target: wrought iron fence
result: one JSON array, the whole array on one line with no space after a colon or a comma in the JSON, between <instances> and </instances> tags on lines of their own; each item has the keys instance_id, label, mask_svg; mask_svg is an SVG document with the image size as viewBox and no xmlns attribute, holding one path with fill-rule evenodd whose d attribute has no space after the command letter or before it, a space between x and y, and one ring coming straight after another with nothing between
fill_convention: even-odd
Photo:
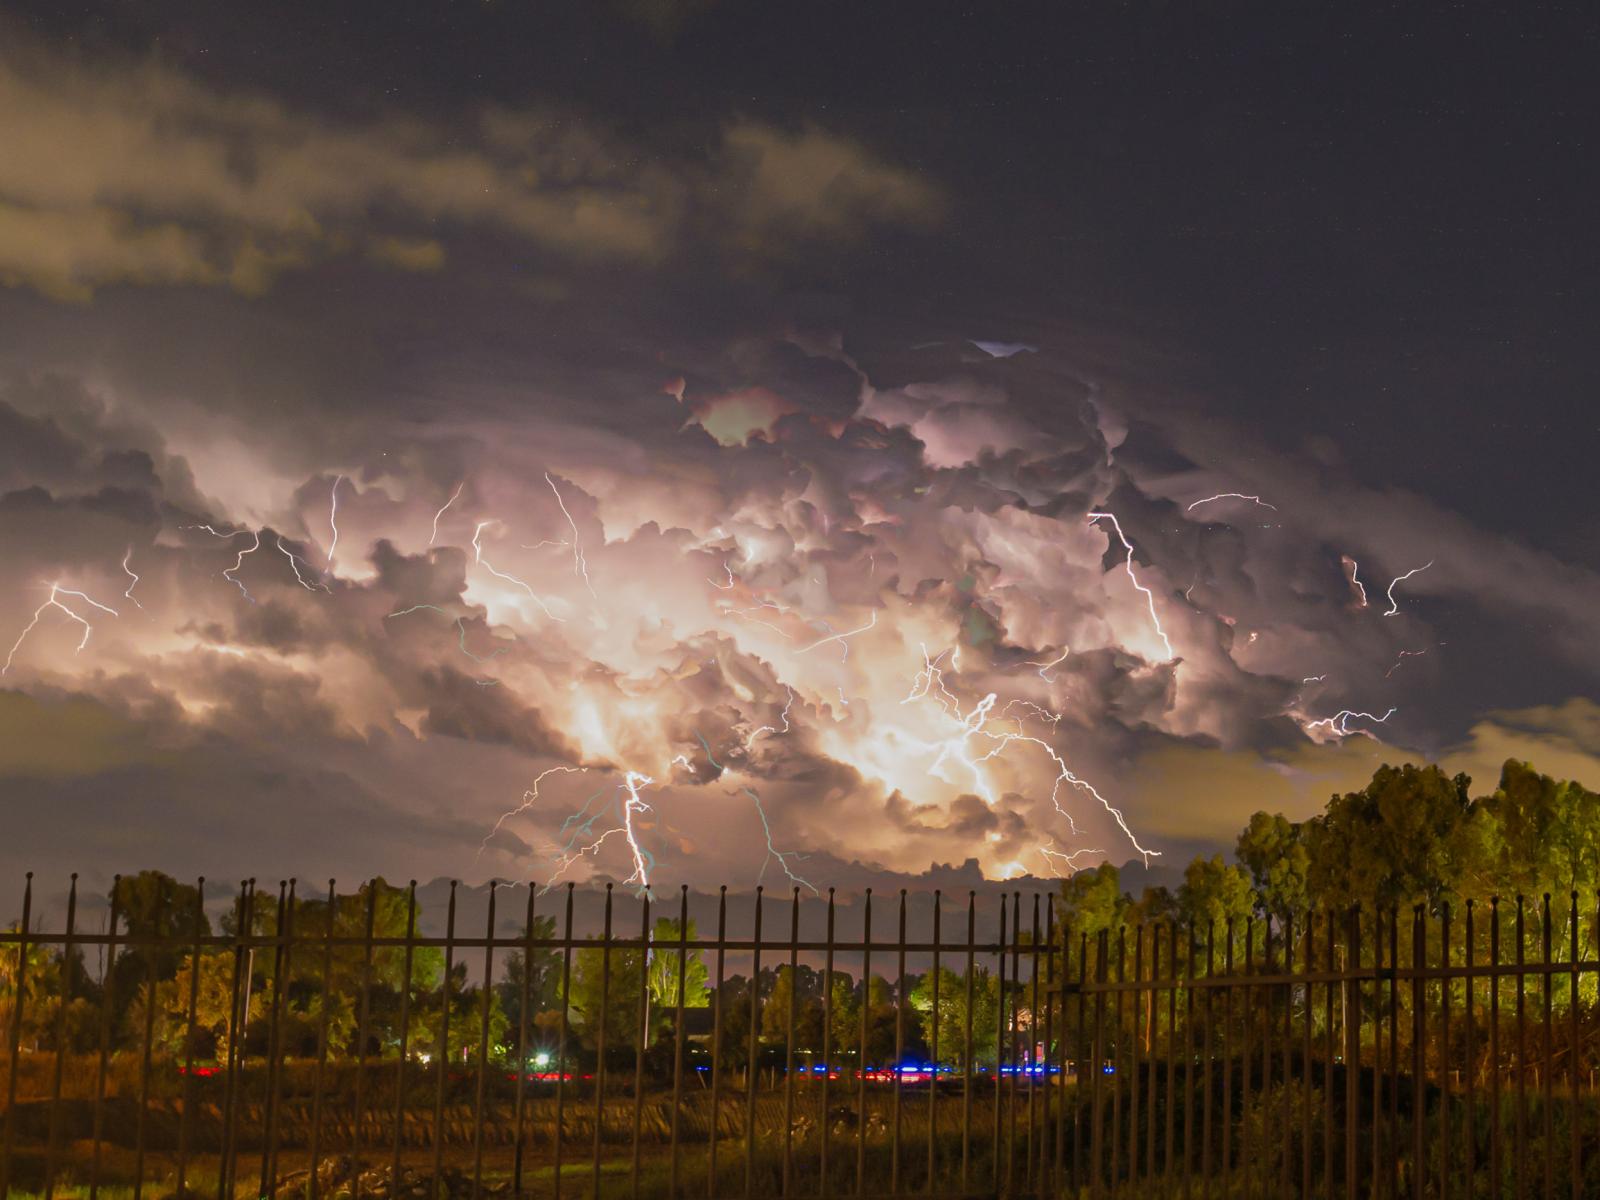
<instances>
[{"instance_id":1,"label":"wrought iron fence","mask_svg":"<svg viewBox=\"0 0 1600 1200\"><path fill-rule=\"evenodd\" d=\"M0 1194L337 1197L955 1195L1541 1197L1600 1195L1600 1096L1595 1091L1599 913L1543 901L1394 912L1087 929L1058 921L1055 896L901 894L891 900L892 937L873 929L873 896L850 908L861 932L840 936L833 893L803 920L801 890L779 900L787 928L762 928L774 897L717 897L715 937L693 931L687 888L669 901L605 891L597 931L574 919L575 890L515 889L515 928L507 933L507 890L491 887L482 931L460 929L452 884L442 935L419 932L416 887L308 897L242 885L214 933L202 888L137 895L114 886L102 927L85 929L75 879L57 932L37 919L30 879L20 921L0 936L0 988L7 1056ZM749 936L730 928L730 909L748 904Z\"/></svg>"}]
</instances>

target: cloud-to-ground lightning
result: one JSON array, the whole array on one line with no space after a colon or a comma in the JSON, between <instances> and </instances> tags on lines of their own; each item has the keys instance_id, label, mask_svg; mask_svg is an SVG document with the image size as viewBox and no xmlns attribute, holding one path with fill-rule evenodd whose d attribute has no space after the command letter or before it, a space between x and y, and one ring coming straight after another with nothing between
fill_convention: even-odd
<instances>
[{"instance_id":1,"label":"cloud-to-ground lightning","mask_svg":"<svg viewBox=\"0 0 1600 1200\"><path fill-rule=\"evenodd\" d=\"M1397 615L1398 610L1398 603L1394 596L1394 589L1396 585L1431 567L1434 560L1430 560L1427 563L1393 579L1387 588L1387 596L1390 602L1390 608L1382 615L1387 616Z\"/></svg>"},{"instance_id":2,"label":"cloud-to-ground lightning","mask_svg":"<svg viewBox=\"0 0 1600 1200\"><path fill-rule=\"evenodd\" d=\"M133 595L133 591L140 580L140 576L131 569L130 562L132 554L132 545L127 548L121 564L123 570L130 577L131 581L123 596L143 611L143 605Z\"/></svg>"},{"instance_id":3,"label":"cloud-to-ground lightning","mask_svg":"<svg viewBox=\"0 0 1600 1200\"><path fill-rule=\"evenodd\" d=\"M1356 560L1348 556L1342 556L1341 561L1342 565L1349 571L1349 582L1357 591L1359 595L1359 607L1366 608L1369 602L1366 590L1363 583L1358 578L1358 564Z\"/></svg>"},{"instance_id":4,"label":"cloud-to-ground lightning","mask_svg":"<svg viewBox=\"0 0 1600 1200\"><path fill-rule=\"evenodd\" d=\"M432 527L428 545L433 546L437 540L439 523L445 511L449 509L460 495L466 482L462 480L451 495L441 507L435 512L432 523Z\"/></svg>"},{"instance_id":5,"label":"cloud-to-ground lightning","mask_svg":"<svg viewBox=\"0 0 1600 1200\"><path fill-rule=\"evenodd\" d=\"M623 802L624 835L632 854L634 871L623 883L628 884L638 884L644 893L648 893L650 885L646 856L638 841L634 821L636 814L651 811L651 807L639 795L639 788L653 783L654 779L639 772L627 771L624 778L623 789L627 794Z\"/></svg>"},{"instance_id":6,"label":"cloud-to-ground lightning","mask_svg":"<svg viewBox=\"0 0 1600 1200\"><path fill-rule=\"evenodd\" d=\"M558 621L564 620L550 611L544 600L523 580L497 570L484 556L481 544L481 535L485 527L496 522L492 519L478 522L475 528L472 543L475 553L474 563L481 566L493 576L523 589L540 608L548 618Z\"/></svg>"},{"instance_id":7,"label":"cloud-to-ground lightning","mask_svg":"<svg viewBox=\"0 0 1600 1200\"><path fill-rule=\"evenodd\" d=\"M1191 511L1203 505L1227 499L1236 499L1249 502L1261 507L1277 511L1277 506L1262 500L1260 496L1235 493L1222 493L1198 500L1188 505L1186 511Z\"/></svg>"},{"instance_id":8,"label":"cloud-to-ground lightning","mask_svg":"<svg viewBox=\"0 0 1600 1200\"><path fill-rule=\"evenodd\" d=\"M1092 512L1087 514L1087 520L1094 522L1108 518L1127 554L1125 565L1126 571L1135 588L1145 596L1151 618L1157 633L1166 648L1168 662L1174 657L1174 651L1157 613L1152 591L1140 582L1133 568L1134 548L1124 534L1115 515L1109 512Z\"/></svg>"},{"instance_id":9,"label":"cloud-to-ground lightning","mask_svg":"<svg viewBox=\"0 0 1600 1200\"><path fill-rule=\"evenodd\" d=\"M339 532L337 524L338 498L338 486L345 476L341 474L336 476L330 491L330 511L329 520L331 532L331 540L327 558L329 570L333 571L339 536Z\"/></svg>"},{"instance_id":10,"label":"cloud-to-ground lightning","mask_svg":"<svg viewBox=\"0 0 1600 1200\"><path fill-rule=\"evenodd\" d=\"M563 514L568 522L573 534L571 546L574 559L574 570L582 579L592 598L598 600L588 573L586 560L582 548L581 537L575 521L565 504L562 495L547 471L544 477L555 496Z\"/></svg>"},{"instance_id":11,"label":"cloud-to-ground lightning","mask_svg":"<svg viewBox=\"0 0 1600 1200\"><path fill-rule=\"evenodd\" d=\"M93 599L81 591L65 588L56 583L51 583L49 597L35 611L31 619L11 648L4 665L0 667L0 675L6 674L12 665L15 655L42 617L46 609L55 607L83 626L83 635L74 652L80 652L87 644L93 631L93 625L88 619L60 600L63 595L78 598L95 608L114 616L119 616L117 611Z\"/></svg>"}]
</instances>

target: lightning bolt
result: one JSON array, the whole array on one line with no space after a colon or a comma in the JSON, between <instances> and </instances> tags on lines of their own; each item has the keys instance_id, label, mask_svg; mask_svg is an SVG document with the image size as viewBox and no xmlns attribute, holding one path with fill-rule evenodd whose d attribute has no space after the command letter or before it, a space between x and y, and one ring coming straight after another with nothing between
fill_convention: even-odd
<instances>
[{"instance_id":1,"label":"lightning bolt","mask_svg":"<svg viewBox=\"0 0 1600 1200\"><path fill-rule=\"evenodd\" d=\"M236 586L250 603L255 603L254 599L234 573L241 568L244 557L259 550L261 542L259 531L254 531L254 540L252 546L240 551L233 567L225 569L221 574ZM242 533L247 531L238 531Z\"/></svg>"},{"instance_id":2,"label":"lightning bolt","mask_svg":"<svg viewBox=\"0 0 1600 1200\"><path fill-rule=\"evenodd\" d=\"M335 477L330 493L330 526L332 534L332 538L328 553L328 566L330 571L334 569L335 555L339 538L339 532L336 521L338 506L337 496L339 484L345 477L341 474Z\"/></svg>"},{"instance_id":3,"label":"lightning bolt","mask_svg":"<svg viewBox=\"0 0 1600 1200\"><path fill-rule=\"evenodd\" d=\"M1048 662L1044 662L1037 660L1029 660L1023 665L1036 665L1039 669L1036 673L1047 682L1054 682L1054 677L1045 674L1045 671L1062 663L1071 655L1070 647L1064 647L1060 655L1056 658Z\"/></svg>"},{"instance_id":4,"label":"lightning bolt","mask_svg":"<svg viewBox=\"0 0 1600 1200\"><path fill-rule=\"evenodd\" d=\"M1397 659L1385 674L1386 679L1391 677L1399 668L1408 657L1419 657L1427 654L1427 648L1414 651L1400 650Z\"/></svg>"},{"instance_id":5,"label":"lightning bolt","mask_svg":"<svg viewBox=\"0 0 1600 1200\"><path fill-rule=\"evenodd\" d=\"M499 647L486 656L476 655L466 647L466 630L464 618L457 616L452 619L458 631L458 643L462 654L475 662L482 664L490 662L501 654L506 653L509 647ZM450 614L437 606L430 604L418 604L406 609L386 614L385 619L403 616L422 610L430 610L450 618ZM492 685L486 682L484 686Z\"/></svg>"},{"instance_id":6,"label":"lightning bolt","mask_svg":"<svg viewBox=\"0 0 1600 1200\"><path fill-rule=\"evenodd\" d=\"M1342 710L1332 717L1309 722L1304 726L1308 730L1325 727L1332 733L1340 737L1348 736L1353 733L1365 733L1366 731L1352 731L1348 729L1348 721L1352 719L1364 719L1379 724L1386 722L1398 709L1391 707L1386 713L1380 716L1365 712Z\"/></svg>"},{"instance_id":7,"label":"lightning bolt","mask_svg":"<svg viewBox=\"0 0 1600 1200\"><path fill-rule=\"evenodd\" d=\"M849 648L846 639L872 629L876 622L877 610L872 610L867 623L859 628L832 634L817 641L796 652L798 654L804 654L823 645L838 641L843 647L842 661L848 658Z\"/></svg>"},{"instance_id":8,"label":"lightning bolt","mask_svg":"<svg viewBox=\"0 0 1600 1200\"><path fill-rule=\"evenodd\" d=\"M580 535L574 519L567 508L561 495L547 471L544 477L555 496L563 514L566 518L573 533L572 548L575 572L581 576L592 598L598 600L588 573L586 561L582 548Z\"/></svg>"},{"instance_id":9,"label":"lightning bolt","mask_svg":"<svg viewBox=\"0 0 1600 1200\"><path fill-rule=\"evenodd\" d=\"M942 676L935 676L938 657L930 660L924 647L924 668L918 675L908 700L932 696L946 714L959 722L958 732L936 743L921 743L921 749L936 751L926 773L933 777L952 757L972 774L976 793L990 805L995 803L993 791L983 770L983 764L1001 755L1013 744L1019 743L1033 746L1043 751L1058 768L1050 794L1051 805L1066 820L1074 835L1078 831L1073 817L1060 803L1060 788L1067 784L1092 796L1116 822L1135 849L1147 861L1161 852L1146 848L1138 840L1121 812L1094 786L1076 775L1057 751L1044 740L1020 732L992 732L986 728L997 700L996 693L988 693L964 716L958 705L952 710L950 694L943 686ZM972 757L970 744L977 737L993 742L992 748L977 758Z\"/></svg>"},{"instance_id":10,"label":"lightning bolt","mask_svg":"<svg viewBox=\"0 0 1600 1200\"><path fill-rule=\"evenodd\" d=\"M1154 601L1153 592L1141 583L1133 569L1134 548L1125 536L1115 515L1109 512L1092 512L1086 515L1089 521L1094 522L1104 519L1109 519L1119 540L1127 552L1125 566L1127 574L1136 589L1144 594L1153 624L1167 651L1167 662L1174 657L1172 646L1159 620Z\"/></svg>"},{"instance_id":11,"label":"lightning bolt","mask_svg":"<svg viewBox=\"0 0 1600 1200\"><path fill-rule=\"evenodd\" d=\"M547 777L554 774L586 773L587 768L564 766L556 766L541 772L536 778L531 788L525 791L519 805L501 815L481 844L475 862L481 856L491 840L501 829L507 821L529 810L539 801L539 787Z\"/></svg>"},{"instance_id":12,"label":"lightning bolt","mask_svg":"<svg viewBox=\"0 0 1600 1200\"><path fill-rule=\"evenodd\" d=\"M781 713L782 729L766 725L759 726L750 733L743 744L743 749L747 754L754 741L763 733L773 733L788 732L790 728L788 714L793 703L794 695L792 689L785 685L789 697Z\"/></svg>"},{"instance_id":13,"label":"lightning bolt","mask_svg":"<svg viewBox=\"0 0 1600 1200\"><path fill-rule=\"evenodd\" d=\"M483 555L481 543L481 534L485 527L496 522L492 520L485 520L477 523L472 540L472 544L475 552L475 563L481 566L493 576L523 589L534 601L549 619L560 621L564 619L555 616L544 602L525 581L498 571Z\"/></svg>"},{"instance_id":14,"label":"lightning bolt","mask_svg":"<svg viewBox=\"0 0 1600 1200\"><path fill-rule=\"evenodd\" d=\"M1077 860L1083 855L1104 855L1106 851L1099 849L1083 848L1069 853L1055 850L1052 842L1045 846L1037 847L1038 852L1045 860L1055 877L1063 878L1056 864L1057 859L1065 865L1068 877L1080 869Z\"/></svg>"},{"instance_id":15,"label":"lightning bolt","mask_svg":"<svg viewBox=\"0 0 1600 1200\"><path fill-rule=\"evenodd\" d=\"M141 577L133 571L129 565L132 553L132 548L130 544L121 563L122 569L132 580L124 594L125 598L133 602L135 606L142 610L142 605L132 594L134 589Z\"/></svg>"},{"instance_id":16,"label":"lightning bolt","mask_svg":"<svg viewBox=\"0 0 1600 1200\"><path fill-rule=\"evenodd\" d=\"M89 620L60 600L63 595L78 598L95 608L114 616L119 616L117 611L93 599L81 591L61 587L58 583L51 583L49 597L36 610L27 626L23 630L9 652L4 665L0 667L0 675L6 674L12 665L15 655L42 617L46 609L55 607L83 626L84 633L74 653L80 652L87 645L94 628Z\"/></svg>"},{"instance_id":17,"label":"lightning bolt","mask_svg":"<svg viewBox=\"0 0 1600 1200\"><path fill-rule=\"evenodd\" d=\"M625 774L623 789L628 795L623 804L624 835L633 857L634 871L623 884L639 884L642 894L648 895L650 887L646 857L638 842L633 822L636 814L651 811L651 806L641 799L638 793L639 788L653 783L654 779L637 772L630 771Z\"/></svg>"},{"instance_id":18,"label":"lightning bolt","mask_svg":"<svg viewBox=\"0 0 1600 1200\"><path fill-rule=\"evenodd\" d=\"M1368 597L1364 586L1357 576L1358 562L1349 556L1343 556L1340 561L1348 570L1352 586L1357 589L1360 599L1359 607L1368 607Z\"/></svg>"},{"instance_id":19,"label":"lightning bolt","mask_svg":"<svg viewBox=\"0 0 1600 1200\"><path fill-rule=\"evenodd\" d=\"M434 545L438 534L439 522L445 511L449 509L459 497L464 487L464 480L462 480L447 501L436 512L433 517L431 534L428 543L430 547Z\"/></svg>"},{"instance_id":20,"label":"lightning bolt","mask_svg":"<svg viewBox=\"0 0 1600 1200\"><path fill-rule=\"evenodd\" d=\"M791 881L809 888L815 895L818 891L810 882L795 874L788 865L788 858L803 858L794 851L778 851L773 843L770 825L759 795L747 786L740 786L741 790L752 800L763 828L768 854L756 879L759 884L767 866L775 859ZM726 770L714 757L709 744L703 734L696 730L695 735L703 748L709 763L720 773Z\"/></svg>"},{"instance_id":21,"label":"lightning bolt","mask_svg":"<svg viewBox=\"0 0 1600 1200\"><path fill-rule=\"evenodd\" d=\"M1277 511L1277 506L1264 501L1257 495L1248 495L1237 493L1222 493L1198 500L1188 505L1186 511L1192 511L1199 506L1226 499L1237 499L1250 502L1258 506Z\"/></svg>"},{"instance_id":22,"label":"lightning bolt","mask_svg":"<svg viewBox=\"0 0 1600 1200\"><path fill-rule=\"evenodd\" d=\"M771 829L759 795L749 787L740 788L753 802L764 831L768 854L757 876L758 886L767 867L775 859L790 881L810 889L813 894L819 894L817 888L790 868L787 859L803 857L792 851L788 852L778 851L773 844Z\"/></svg>"},{"instance_id":23,"label":"lightning bolt","mask_svg":"<svg viewBox=\"0 0 1600 1200\"><path fill-rule=\"evenodd\" d=\"M727 576L727 581L725 584L716 582L708 577L706 581L712 586L724 590L731 590L735 585L735 576L731 569L731 565L725 561L723 565Z\"/></svg>"},{"instance_id":24,"label":"lightning bolt","mask_svg":"<svg viewBox=\"0 0 1600 1200\"><path fill-rule=\"evenodd\" d=\"M305 590L314 591L320 588L331 595L331 589L325 582L315 585L307 581L300 569L301 561L293 552L288 549L281 535L277 535L277 547L289 560L296 579Z\"/></svg>"},{"instance_id":25,"label":"lightning bolt","mask_svg":"<svg viewBox=\"0 0 1600 1200\"><path fill-rule=\"evenodd\" d=\"M1391 617L1398 612L1398 604L1394 597L1393 590L1398 583L1408 579L1433 565L1434 560L1429 560L1429 562L1402 575L1391 581L1387 590L1387 594L1391 607L1382 615Z\"/></svg>"}]
</instances>

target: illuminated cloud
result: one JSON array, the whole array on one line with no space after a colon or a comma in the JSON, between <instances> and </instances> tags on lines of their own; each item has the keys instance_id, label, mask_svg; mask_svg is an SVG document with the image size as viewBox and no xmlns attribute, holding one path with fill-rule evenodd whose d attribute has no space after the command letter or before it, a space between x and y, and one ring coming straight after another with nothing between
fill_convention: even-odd
<instances>
[{"instance_id":1,"label":"illuminated cloud","mask_svg":"<svg viewBox=\"0 0 1600 1200\"><path fill-rule=\"evenodd\" d=\"M158 61L105 61L67 54L7 30L0 68L0 284L29 286L57 299L82 302L110 283L219 286L259 295L283 272L353 251L401 271L434 271L446 260L438 229L484 227L563 259L650 264L676 253L691 233L738 255L786 253L801 243L852 241L878 225L932 226L944 206L936 186L881 160L864 146L813 127L791 135L748 120L730 124L709 156L661 164L598 125L562 112L485 109L455 125L401 113L360 121L330 118L262 94L225 93Z\"/></svg>"}]
</instances>

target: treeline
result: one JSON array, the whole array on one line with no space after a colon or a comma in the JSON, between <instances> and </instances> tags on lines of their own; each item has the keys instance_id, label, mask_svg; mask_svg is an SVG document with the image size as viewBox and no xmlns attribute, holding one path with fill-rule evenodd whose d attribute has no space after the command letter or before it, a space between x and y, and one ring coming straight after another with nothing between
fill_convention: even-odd
<instances>
[{"instance_id":1,"label":"treeline","mask_svg":"<svg viewBox=\"0 0 1600 1200\"><path fill-rule=\"evenodd\" d=\"M324 1047L331 1058L419 1056L474 1059L485 1034L497 1062L552 1065L565 1010L569 1064L592 1060L601 1043L630 1062L643 1032L652 1069L670 1070L679 995L679 924L657 920L649 947L577 948L563 1006L561 953L544 947L497 957L498 975L485 986L458 960L447 977L442 949L406 943L418 920L407 892L378 879L352 894L300 899L284 912L276 895L252 894L249 911L236 906L213 923L194 887L150 870L118 881L112 898L123 945L104 970L81 950L36 943L27 947L21 1046L81 1053L138 1049L207 1063L268 1054L310 1057ZM1439 962L1441 919L1454 912L1455 962L1463 960L1465 903L1478 900L1473 936L1477 961L1486 961L1498 920L1502 954L1515 955L1515 897L1526 897L1523 952L1536 961L1548 935L1558 957L1595 956L1600 882L1600 795L1510 760L1493 792L1473 797L1469 779L1428 766L1382 767L1363 790L1332 796L1321 813L1301 822L1258 812L1238 837L1234 862L1219 855L1194 859L1177 888L1151 887L1132 897L1110 863L1063 881L1056 918L1069 960L1100 934L1151 925L1236 958L1303 945L1309 921L1320 945L1358 909L1365 963L1379 945L1403 965L1412 959L1413 909L1423 913L1426 961ZM896 1055L962 1066L970 1020L974 1066L996 1063L1004 1018L1028 1024L1026 990L979 965L971 977L948 970L906 976L903 998L889 979L824 974L810 965L763 970L755 981L734 974L714 996L702 951L690 949L682 966L683 1003L696 1045L708 1044L715 1004L719 1062L734 1070L781 1056L792 1043L802 1062L818 1060L827 1042L835 1064L852 1064L865 1041L864 1065L888 1065ZM0 948L0 1029L13 1030L22 960L14 943ZM194 948L195 938L236 934L243 918L256 939L276 939L282 921L292 949L263 945L241 956L228 946ZM555 940L552 920L538 917L530 933L535 940ZM1570 1004L1571 985L1552 976L1557 1006ZM1583 974L1579 995L1593 1000L1595 975ZM1549 930L1543 923L1545 893L1553 897Z\"/></svg>"},{"instance_id":2,"label":"treeline","mask_svg":"<svg viewBox=\"0 0 1600 1200\"><path fill-rule=\"evenodd\" d=\"M24 1050L92 1054L100 1049L141 1052L148 1039L153 1054L202 1064L269 1055L339 1059L408 1057L475 1062L485 1032L494 1061L557 1070L563 1012L561 951L540 947L497 955L497 977L485 989L459 957L446 977L445 952L410 939L421 913L406 891L377 878L354 894L298 899L285 911L277 896L253 893L248 913L237 905L213 924L196 888L154 870L119 879L110 898L121 943L107 967L85 961L83 948L34 943L27 948L19 1042ZM910 1055L929 1055L937 1000L941 1060L956 1066L964 1060L969 988L966 975L941 968L937 990L930 972L906 980L907 1013L897 1031L896 992L882 975L863 982L836 970L824 1003L824 973L807 965L762 969L752 1007L751 980L735 973L714 991L702 950L690 947L680 962L679 941L698 939L696 924L661 918L653 924L650 949L581 947L574 949L565 1006L567 1067L593 1061L599 1047L631 1062L643 1030L652 1069L670 1073L679 998L706 1049L715 1029L720 1064L737 1071L749 1065L752 1040L761 1063L794 1047L802 1061L816 1061L829 1043L836 1059L854 1060L865 1040L868 1065L892 1063L899 1038ZM973 1063L996 1062L1001 988L992 973L978 966L972 976ZM10 945L0 948L0 1029L13 1029L22 956ZM228 946L195 946L198 939L237 935L243 916L256 943L272 942L283 928L288 949L263 943L241 954ZM554 941L553 919L538 916L529 931L531 941Z\"/></svg>"},{"instance_id":3,"label":"treeline","mask_svg":"<svg viewBox=\"0 0 1600 1200\"><path fill-rule=\"evenodd\" d=\"M1152 887L1136 898L1122 890L1118 870L1110 864L1078 872L1062 885L1062 916L1077 932L1089 934L1143 922L1171 922L1193 928L1269 920L1277 925L1359 907L1369 930L1376 914L1411 913L1416 906L1437 917L1448 907L1460 917L1469 899L1484 907L1494 896L1509 904L1522 895L1537 909L1548 892L1560 914L1569 914L1574 891L1586 923L1592 925L1600 879L1600 796L1577 783L1552 779L1525 762L1508 760L1493 792L1473 798L1470 777L1446 775L1438 766L1382 766L1363 790L1331 796L1322 812L1299 823L1278 814L1256 813L1238 836L1232 863L1219 854L1191 861L1178 888Z\"/></svg>"}]
</instances>

